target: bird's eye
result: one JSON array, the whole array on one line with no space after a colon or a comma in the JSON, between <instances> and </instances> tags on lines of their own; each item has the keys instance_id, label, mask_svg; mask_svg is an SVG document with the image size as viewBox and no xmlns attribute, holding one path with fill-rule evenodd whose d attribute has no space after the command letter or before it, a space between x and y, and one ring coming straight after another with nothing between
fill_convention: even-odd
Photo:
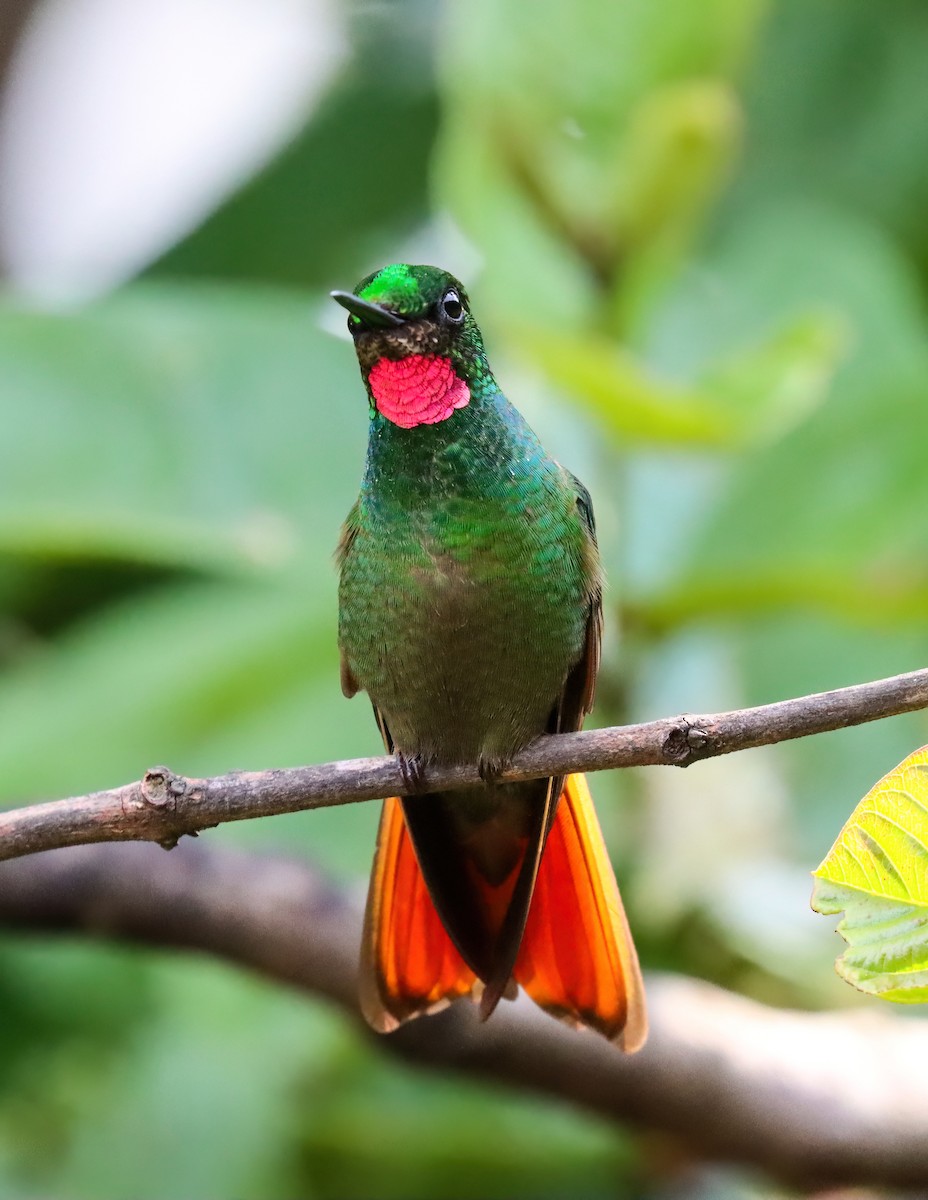
<instances>
[{"instance_id":1,"label":"bird's eye","mask_svg":"<svg viewBox=\"0 0 928 1200\"><path fill-rule=\"evenodd\" d=\"M354 314L348 316L347 325L350 332L355 332L361 328L363 324L361 318Z\"/></svg>"},{"instance_id":2,"label":"bird's eye","mask_svg":"<svg viewBox=\"0 0 928 1200\"><path fill-rule=\"evenodd\" d=\"M456 290L450 289L443 297L441 303L441 310L445 318L449 321L456 324L462 322L464 315L464 307Z\"/></svg>"}]
</instances>

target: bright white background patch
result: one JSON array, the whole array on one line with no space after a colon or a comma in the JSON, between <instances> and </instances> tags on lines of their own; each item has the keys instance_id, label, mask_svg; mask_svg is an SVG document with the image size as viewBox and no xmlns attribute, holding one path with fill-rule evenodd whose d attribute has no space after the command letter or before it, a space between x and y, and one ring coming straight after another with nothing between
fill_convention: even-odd
<instances>
[{"instance_id":1,"label":"bright white background patch","mask_svg":"<svg viewBox=\"0 0 928 1200\"><path fill-rule=\"evenodd\" d=\"M299 127L344 58L346 44L328 0L45 0L20 44L0 116L0 251L12 285L44 301L76 301L127 279L202 220L222 198L266 162Z\"/></svg>"}]
</instances>

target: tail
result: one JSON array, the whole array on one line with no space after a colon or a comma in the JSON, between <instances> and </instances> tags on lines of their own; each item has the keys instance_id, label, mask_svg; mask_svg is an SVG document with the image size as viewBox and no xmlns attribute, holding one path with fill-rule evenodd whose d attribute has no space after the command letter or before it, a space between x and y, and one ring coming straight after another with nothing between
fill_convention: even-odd
<instances>
[{"instance_id":1,"label":"tail","mask_svg":"<svg viewBox=\"0 0 928 1200\"><path fill-rule=\"evenodd\" d=\"M634 946L586 782L582 774L567 777L544 850L513 975L539 1007L575 1027L591 1027L630 1053L643 1045L647 1032L643 986ZM393 798L385 802L368 900L361 963L361 1005L365 1018L379 1032L389 1032L406 1020L442 1009L464 994L479 1001L484 985L462 958L442 924L427 889L406 827L400 800ZM473 901L486 909L487 898L476 894Z\"/></svg>"},{"instance_id":2,"label":"tail","mask_svg":"<svg viewBox=\"0 0 928 1200\"><path fill-rule=\"evenodd\" d=\"M643 985L637 955L584 775L568 776L545 847L513 977L542 1009L573 1026L593 1028L628 1052L638 1050L648 1036Z\"/></svg>"},{"instance_id":3,"label":"tail","mask_svg":"<svg viewBox=\"0 0 928 1200\"><path fill-rule=\"evenodd\" d=\"M426 888L405 822L400 799L393 796L384 803L366 909L361 956L361 1006L364 1017L375 1030L382 1033L392 1032L405 1020L444 1009L453 1000L472 991L477 982L444 929Z\"/></svg>"}]
</instances>

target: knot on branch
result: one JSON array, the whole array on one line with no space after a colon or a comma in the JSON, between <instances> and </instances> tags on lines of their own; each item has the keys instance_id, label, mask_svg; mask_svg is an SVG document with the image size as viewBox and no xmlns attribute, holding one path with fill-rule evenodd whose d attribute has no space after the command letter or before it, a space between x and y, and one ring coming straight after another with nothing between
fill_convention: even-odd
<instances>
[{"instance_id":1,"label":"knot on branch","mask_svg":"<svg viewBox=\"0 0 928 1200\"><path fill-rule=\"evenodd\" d=\"M144 803L162 814L167 813L176 814L178 800L186 795L188 788L187 780L177 775L165 766L156 766L147 770L142 779L139 790ZM174 848L185 831L192 836L197 836L196 832L182 830L172 831L157 840L163 848L169 850Z\"/></svg>"},{"instance_id":2,"label":"knot on branch","mask_svg":"<svg viewBox=\"0 0 928 1200\"><path fill-rule=\"evenodd\" d=\"M711 731L696 718L682 716L677 721L664 738L661 749L663 757L668 764L684 767L718 753Z\"/></svg>"},{"instance_id":3,"label":"knot on branch","mask_svg":"<svg viewBox=\"0 0 928 1200\"><path fill-rule=\"evenodd\" d=\"M173 773L167 766L156 766L147 770L141 782L141 794L145 803L159 809L176 806L177 799L185 794L187 787L186 779Z\"/></svg>"}]
</instances>

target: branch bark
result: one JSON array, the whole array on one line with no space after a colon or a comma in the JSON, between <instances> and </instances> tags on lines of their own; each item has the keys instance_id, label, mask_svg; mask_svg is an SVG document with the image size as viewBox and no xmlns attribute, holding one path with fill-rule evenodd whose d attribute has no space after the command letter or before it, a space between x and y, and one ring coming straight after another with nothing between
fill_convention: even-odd
<instances>
[{"instance_id":1,"label":"branch bark","mask_svg":"<svg viewBox=\"0 0 928 1200\"><path fill-rule=\"evenodd\" d=\"M283 770L233 773L205 779L185 778L164 767L151 768L140 781L114 789L0 813L0 861L65 846L111 841L154 841L170 850L180 838L226 822L381 798L402 792L452 789L478 783L477 767L426 767L415 790L405 781L395 757L377 757ZM928 707L928 668L890 678L748 709L708 715L687 715L645 723L541 738L517 756L499 778L509 781L633 766L668 765L685 767L706 758L834 730Z\"/></svg>"},{"instance_id":2,"label":"branch bark","mask_svg":"<svg viewBox=\"0 0 928 1200\"><path fill-rule=\"evenodd\" d=\"M659 975L648 979L651 1036L640 1054L625 1057L595 1035L573 1032L540 1013L527 1001L505 1004L483 1025L465 1002L436 1017L415 1021L376 1044L417 1065L458 1072L564 1099L609 1119L628 1121L673 1137L703 1158L726 1158L764 1168L776 1178L805 1186L846 1183L928 1187L928 1026L880 1012L817 1014L775 1010L698 981ZM20 930L72 932L211 953L334 1002L362 1028L356 997L361 905L305 864L189 845L167 859L151 846L96 846L49 854L5 866L0 874L0 923Z\"/></svg>"}]
</instances>

